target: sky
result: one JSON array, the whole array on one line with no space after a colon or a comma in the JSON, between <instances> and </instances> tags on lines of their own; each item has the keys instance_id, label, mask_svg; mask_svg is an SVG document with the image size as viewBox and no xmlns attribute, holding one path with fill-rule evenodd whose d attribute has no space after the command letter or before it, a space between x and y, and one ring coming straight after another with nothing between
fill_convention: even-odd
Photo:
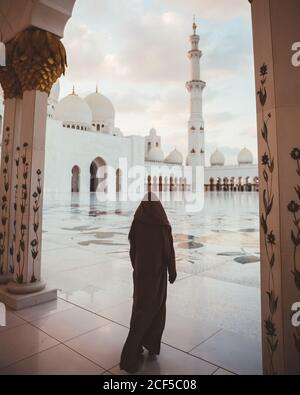
<instances>
[{"instance_id":1,"label":"sky","mask_svg":"<svg viewBox=\"0 0 300 395\"><path fill-rule=\"evenodd\" d=\"M116 112L116 125L126 134L146 135L153 126L162 137L162 146L165 156L176 147L186 156L188 135L187 124L189 113L189 96L184 85L189 78L189 61L186 54L190 48L189 37L192 33L193 14L195 15L200 36L200 48L203 53L201 61L201 78L207 85L203 93L203 108L205 124L206 148L206 160L208 164L210 154L217 148L225 154L226 164L235 164L237 155L241 148L248 147L256 157L256 116L251 16L249 3L243 0L76 0L73 15L66 27L63 42L67 50L68 68L65 76L61 80L61 98L70 93L74 84L76 93L84 97L97 88L113 102Z\"/></svg>"}]
</instances>

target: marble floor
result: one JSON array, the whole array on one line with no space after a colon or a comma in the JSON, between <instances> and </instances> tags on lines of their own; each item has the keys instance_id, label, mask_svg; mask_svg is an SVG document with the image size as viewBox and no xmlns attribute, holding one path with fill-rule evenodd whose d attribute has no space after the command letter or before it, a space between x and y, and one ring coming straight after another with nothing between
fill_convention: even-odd
<instances>
[{"instance_id":1,"label":"marble floor","mask_svg":"<svg viewBox=\"0 0 300 395\"><path fill-rule=\"evenodd\" d=\"M59 289L59 300L16 312L7 312L7 326L0 329L0 374L125 374L118 369L120 353L128 331L132 299L131 267L128 256L128 232L136 204L122 203L98 203L94 197L74 196L68 200L48 197L44 210L43 257L43 275L48 285ZM167 321L160 357L154 358L145 353L139 374L217 374L261 374L260 309L258 206L258 193L206 193L204 211L194 214L186 213L181 203L170 202L165 204L167 213L172 224L177 261L178 279L168 290Z\"/></svg>"}]
</instances>

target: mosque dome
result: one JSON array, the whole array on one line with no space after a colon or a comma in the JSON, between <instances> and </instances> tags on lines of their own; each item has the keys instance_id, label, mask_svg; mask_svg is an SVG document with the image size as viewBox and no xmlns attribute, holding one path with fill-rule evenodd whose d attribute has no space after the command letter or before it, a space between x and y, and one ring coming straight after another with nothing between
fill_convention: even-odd
<instances>
[{"instance_id":1,"label":"mosque dome","mask_svg":"<svg viewBox=\"0 0 300 395\"><path fill-rule=\"evenodd\" d=\"M60 87L59 78L54 84L50 92L49 99L51 99L56 102L60 101L59 100L60 91Z\"/></svg>"},{"instance_id":2,"label":"mosque dome","mask_svg":"<svg viewBox=\"0 0 300 395\"><path fill-rule=\"evenodd\" d=\"M91 110L86 101L81 98L73 92L61 100L57 105L55 109L54 116L55 119L76 124L80 124L91 125L92 121L92 114Z\"/></svg>"},{"instance_id":3,"label":"mosque dome","mask_svg":"<svg viewBox=\"0 0 300 395\"><path fill-rule=\"evenodd\" d=\"M101 94L96 91L96 92L89 95L85 98L85 100L88 105L89 106L92 113L92 118L93 122L110 121L114 120L115 116L115 111L112 102L105 96Z\"/></svg>"},{"instance_id":4,"label":"mosque dome","mask_svg":"<svg viewBox=\"0 0 300 395\"><path fill-rule=\"evenodd\" d=\"M121 128L114 128L113 135L116 136L123 136L123 134L121 130L119 129Z\"/></svg>"},{"instance_id":5,"label":"mosque dome","mask_svg":"<svg viewBox=\"0 0 300 395\"><path fill-rule=\"evenodd\" d=\"M149 161L158 162L163 162L164 160L164 154L161 148L159 147L153 147L149 152L146 159Z\"/></svg>"},{"instance_id":6,"label":"mosque dome","mask_svg":"<svg viewBox=\"0 0 300 395\"><path fill-rule=\"evenodd\" d=\"M224 166L225 162L225 158L222 152L220 152L217 148L214 153L210 156L210 162L211 166Z\"/></svg>"},{"instance_id":7,"label":"mosque dome","mask_svg":"<svg viewBox=\"0 0 300 395\"><path fill-rule=\"evenodd\" d=\"M172 164L177 164L181 165L183 162L183 157L181 153L176 149L174 149L165 159L165 163Z\"/></svg>"},{"instance_id":8,"label":"mosque dome","mask_svg":"<svg viewBox=\"0 0 300 395\"><path fill-rule=\"evenodd\" d=\"M253 156L250 150L245 147L245 148L242 149L238 155L237 160L239 165L249 164L253 164Z\"/></svg>"}]
</instances>

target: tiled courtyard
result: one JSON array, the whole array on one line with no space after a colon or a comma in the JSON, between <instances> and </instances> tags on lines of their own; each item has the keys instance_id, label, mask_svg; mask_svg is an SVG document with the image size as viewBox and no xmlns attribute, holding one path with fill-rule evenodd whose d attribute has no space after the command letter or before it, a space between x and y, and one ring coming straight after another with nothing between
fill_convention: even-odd
<instances>
[{"instance_id":1,"label":"tiled courtyard","mask_svg":"<svg viewBox=\"0 0 300 395\"><path fill-rule=\"evenodd\" d=\"M49 288L59 288L59 300L16 312L8 311L7 326L0 329L0 373L17 374L125 374L118 369L120 353L128 331L132 299L132 276L128 253L127 236L135 205L96 203L92 196L88 202L83 198L74 197L67 202L59 203L49 197L44 209L43 274ZM161 354L158 358L148 357L146 351L139 374L261 374L260 325L260 306L258 232L258 193L212 193L206 195L205 209L199 214L186 214L179 203L167 203L166 208L172 225L177 259L178 281L168 289L167 322Z\"/></svg>"}]
</instances>

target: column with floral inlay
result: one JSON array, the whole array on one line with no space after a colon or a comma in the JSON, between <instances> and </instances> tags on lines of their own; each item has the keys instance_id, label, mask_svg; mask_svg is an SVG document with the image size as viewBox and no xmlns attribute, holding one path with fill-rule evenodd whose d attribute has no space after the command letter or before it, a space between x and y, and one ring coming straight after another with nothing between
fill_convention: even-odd
<instances>
[{"instance_id":1,"label":"column with floral inlay","mask_svg":"<svg viewBox=\"0 0 300 395\"><path fill-rule=\"evenodd\" d=\"M264 374L300 374L300 321L296 319L297 309L296 303L300 301L300 43L299 26L300 4L299 0L290 0L286 2L279 0L252 0L251 4L252 8L256 80L259 162L261 269L262 311L262 341Z\"/></svg>"}]
</instances>

